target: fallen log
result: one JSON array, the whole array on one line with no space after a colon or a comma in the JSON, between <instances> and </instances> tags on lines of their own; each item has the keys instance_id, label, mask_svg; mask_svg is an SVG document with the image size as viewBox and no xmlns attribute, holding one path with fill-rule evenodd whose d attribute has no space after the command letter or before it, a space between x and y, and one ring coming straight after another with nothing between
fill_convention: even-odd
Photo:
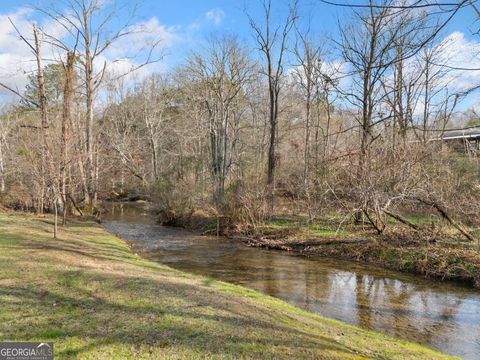
<instances>
[{"instance_id":1,"label":"fallen log","mask_svg":"<svg viewBox=\"0 0 480 360\"><path fill-rule=\"evenodd\" d=\"M390 212L391 211L385 210L384 209L384 213L389 216L398 221L418 231L420 230L420 227L407 219L398 214Z\"/></svg>"},{"instance_id":2,"label":"fallen log","mask_svg":"<svg viewBox=\"0 0 480 360\"><path fill-rule=\"evenodd\" d=\"M469 240L471 241L475 241L476 240L474 236L459 222L455 221L449 214L445 208L435 201L431 201L419 198L417 198L417 200L429 206L431 206L435 208L442 217L443 218L447 221L463 235Z\"/></svg>"},{"instance_id":3,"label":"fallen log","mask_svg":"<svg viewBox=\"0 0 480 360\"><path fill-rule=\"evenodd\" d=\"M368 239L348 239L326 240L316 240L300 242L277 242L266 240L259 239L243 236L237 236L232 238L241 241L251 246L263 247L273 249L278 249L290 251L293 250L300 250L309 247L329 245L348 244L361 244L370 242Z\"/></svg>"},{"instance_id":4,"label":"fallen log","mask_svg":"<svg viewBox=\"0 0 480 360\"><path fill-rule=\"evenodd\" d=\"M348 244L360 244L369 242L369 240L367 239L340 239L334 240L336 239L332 240L324 240L316 241L296 242L292 242L285 244L295 247L302 247L318 246L327 245Z\"/></svg>"}]
</instances>

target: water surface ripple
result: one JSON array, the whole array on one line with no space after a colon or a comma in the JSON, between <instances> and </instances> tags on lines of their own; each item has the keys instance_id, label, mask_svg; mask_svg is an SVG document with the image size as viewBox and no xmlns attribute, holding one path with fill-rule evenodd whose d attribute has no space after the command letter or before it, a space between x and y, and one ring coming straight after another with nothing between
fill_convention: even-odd
<instances>
[{"instance_id":1,"label":"water surface ripple","mask_svg":"<svg viewBox=\"0 0 480 360\"><path fill-rule=\"evenodd\" d=\"M103 226L109 231L128 241L137 252L150 259L178 269L245 286L279 298L309 311L367 329L378 331L400 338L420 343L443 352L469 359L480 359L480 292L463 286L439 282L365 265L325 258L308 258L284 252L251 248L232 240L198 236L184 230L156 225L141 206L129 204L109 204L110 211L103 217Z\"/></svg>"}]
</instances>

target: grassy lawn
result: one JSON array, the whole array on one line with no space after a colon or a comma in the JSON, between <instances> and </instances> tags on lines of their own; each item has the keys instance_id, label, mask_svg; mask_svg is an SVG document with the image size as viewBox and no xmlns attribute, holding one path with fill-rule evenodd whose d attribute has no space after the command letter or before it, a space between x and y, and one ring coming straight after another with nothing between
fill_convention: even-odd
<instances>
[{"instance_id":1,"label":"grassy lawn","mask_svg":"<svg viewBox=\"0 0 480 360\"><path fill-rule=\"evenodd\" d=\"M54 240L51 235L52 226L48 220L25 216L0 214L0 340L26 340L51 341L55 343L56 358L107 359L201 359L210 358L361 359L365 358L386 359L442 359L448 357L417 345L353 327L300 310L281 301L244 288L188 274L145 260L133 253L124 242L106 232L94 223L78 221L60 229L59 239Z\"/></svg>"}]
</instances>

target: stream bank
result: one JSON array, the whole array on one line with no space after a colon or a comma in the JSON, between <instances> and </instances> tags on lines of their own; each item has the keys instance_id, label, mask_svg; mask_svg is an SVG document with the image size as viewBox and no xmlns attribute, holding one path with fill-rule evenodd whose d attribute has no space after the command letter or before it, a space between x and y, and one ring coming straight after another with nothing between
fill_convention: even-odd
<instances>
[{"instance_id":1,"label":"stream bank","mask_svg":"<svg viewBox=\"0 0 480 360\"><path fill-rule=\"evenodd\" d=\"M258 236L233 235L234 239L240 240L249 246L295 252L303 255L335 258L380 266L386 269L394 270L422 276L436 280L457 282L480 289L480 252L454 248L447 248L433 244L412 244L405 246L379 240L377 238L353 240L339 239L310 239L302 241L286 238L271 239Z\"/></svg>"},{"instance_id":2,"label":"stream bank","mask_svg":"<svg viewBox=\"0 0 480 360\"><path fill-rule=\"evenodd\" d=\"M143 258L133 253L124 241L108 233L94 222L70 219L67 226L59 228L58 239L52 239L53 218L13 214L0 214L0 319L0 335L4 340L55 342L55 358L62 359L222 359L254 359L265 358L288 359L348 359L371 358L408 359L450 359L450 357L413 343L403 341L318 316L250 289L183 272Z\"/></svg>"},{"instance_id":3,"label":"stream bank","mask_svg":"<svg viewBox=\"0 0 480 360\"><path fill-rule=\"evenodd\" d=\"M244 286L284 300L309 311L367 329L378 331L407 340L418 342L444 352L461 356L466 359L478 359L480 348L480 294L469 287L447 282L441 282L385 269L381 267L327 257L301 256L291 251L270 251L265 249L246 246L239 241L221 237L200 235L181 228L159 226L147 210L140 204L112 204L111 211L104 216L102 224L107 230L125 239L134 251L151 260L188 272Z\"/></svg>"},{"instance_id":4,"label":"stream bank","mask_svg":"<svg viewBox=\"0 0 480 360\"><path fill-rule=\"evenodd\" d=\"M218 235L237 240L249 246L286 251L309 256L327 257L381 266L386 269L404 272L436 280L457 282L480 289L480 243L465 242L463 238L440 232L416 231L400 226L390 226L388 231L380 235L371 229L362 225L347 224L339 231L336 224L333 225L327 222L315 224L305 224L303 218L290 216L279 216L267 224L259 224L255 229L222 224L222 218L218 219L201 212L197 212L184 216L169 216L164 224L169 226L180 227L194 232L211 235Z\"/></svg>"}]
</instances>

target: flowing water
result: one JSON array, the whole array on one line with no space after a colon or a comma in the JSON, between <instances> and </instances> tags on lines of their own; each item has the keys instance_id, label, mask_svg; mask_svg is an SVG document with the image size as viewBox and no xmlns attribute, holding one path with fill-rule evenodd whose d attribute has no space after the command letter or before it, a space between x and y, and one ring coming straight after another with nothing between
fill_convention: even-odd
<instances>
[{"instance_id":1,"label":"flowing water","mask_svg":"<svg viewBox=\"0 0 480 360\"><path fill-rule=\"evenodd\" d=\"M109 231L128 241L134 250L150 259L178 269L245 286L279 298L309 311L367 329L378 331L400 338L423 344L432 348L467 359L480 359L480 291L463 286L439 282L366 265L331 259L300 256L284 252L248 247L236 241L220 238L199 236L183 230L156 225L143 206L136 204L108 204L108 211L103 218L103 226Z\"/></svg>"}]
</instances>

